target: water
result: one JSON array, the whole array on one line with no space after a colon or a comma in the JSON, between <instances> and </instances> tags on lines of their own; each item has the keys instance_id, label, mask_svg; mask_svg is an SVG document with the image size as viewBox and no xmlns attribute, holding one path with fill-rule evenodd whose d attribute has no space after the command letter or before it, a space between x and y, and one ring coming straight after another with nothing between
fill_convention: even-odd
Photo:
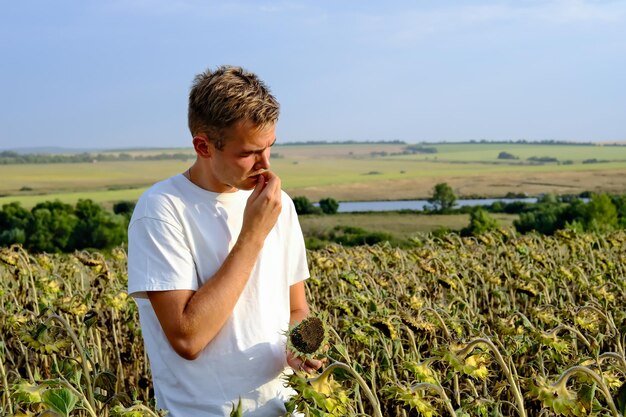
<instances>
[{"instance_id":1,"label":"water","mask_svg":"<svg viewBox=\"0 0 626 417\"><path fill-rule=\"evenodd\" d=\"M399 200L395 201L373 201L351 202L340 202L338 212L355 212L378 211L418 210L421 211L428 206L433 206L426 200ZM489 199L460 199L455 202L454 208L466 206L487 206L497 202L507 203L520 202L536 203L538 198L511 198Z\"/></svg>"}]
</instances>

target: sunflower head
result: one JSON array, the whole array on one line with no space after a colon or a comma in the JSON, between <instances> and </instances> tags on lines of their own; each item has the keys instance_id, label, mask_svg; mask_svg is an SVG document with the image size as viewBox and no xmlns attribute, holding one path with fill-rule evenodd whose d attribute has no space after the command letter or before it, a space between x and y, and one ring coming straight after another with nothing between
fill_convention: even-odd
<instances>
[{"instance_id":1,"label":"sunflower head","mask_svg":"<svg viewBox=\"0 0 626 417\"><path fill-rule=\"evenodd\" d=\"M305 319L291 328L288 333L288 348L293 352L299 356L309 358L313 357L321 351L325 345L327 334L323 321L318 317L312 316Z\"/></svg>"}]
</instances>

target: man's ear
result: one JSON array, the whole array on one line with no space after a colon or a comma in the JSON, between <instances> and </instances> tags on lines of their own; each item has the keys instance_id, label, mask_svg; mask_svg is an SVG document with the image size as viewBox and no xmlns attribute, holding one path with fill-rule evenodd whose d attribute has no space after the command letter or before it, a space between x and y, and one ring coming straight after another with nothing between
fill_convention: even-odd
<instances>
[{"instance_id":1,"label":"man's ear","mask_svg":"<svg viewBox=\"0 0 626 417\"><path fill-rule=\"evenodd\" d=\"M203 158L210 158L214 152L214 147L205 134L199 134L194 136L192 141L193 145L198 157Z\"/></svg>"}]
</instances>

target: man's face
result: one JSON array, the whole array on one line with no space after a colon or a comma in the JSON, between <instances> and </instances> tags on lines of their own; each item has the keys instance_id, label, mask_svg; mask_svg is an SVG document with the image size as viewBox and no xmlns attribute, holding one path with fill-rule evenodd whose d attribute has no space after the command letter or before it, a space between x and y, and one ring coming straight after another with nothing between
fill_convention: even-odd
<instances>
[{"instance_id":1,"label":"man's face","mask_svg":"<svg viewBox=\"0 0 626 417\"><path fill-rule=\"evenodd\" d=\"M233 192L238 189L247 190L254 188L257 183L258 175L270 169L270 148L276 140L275 131L276 125L272 124L260 129L249 121L241 121L224 131L224 147L221 151L212 147L211 157L212 191L221 192Z\"/></svg>"}]
</instances>

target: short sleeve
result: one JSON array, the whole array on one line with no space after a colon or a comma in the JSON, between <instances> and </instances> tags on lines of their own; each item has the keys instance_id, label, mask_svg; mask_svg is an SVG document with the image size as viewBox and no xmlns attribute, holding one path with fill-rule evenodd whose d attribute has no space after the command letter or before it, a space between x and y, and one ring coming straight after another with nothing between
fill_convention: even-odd
<instances>
[{"instance_id":1,"label":"short sleeve","mask_svg":"<svg viewBox=\"0 0 626 417\"><path fill-rule=\"evenodd\" d=\"M147 298L146 291L183 290L198 290L198 283L196 269L191 252L182 231L175 226L163 220L147 217L143 217L132 222L128 231L128 294L136 298Z\"/></svg>"},{"instance_id":2,"label":"short sleeve","mask_svg":"<svg viewBox=\"0 0 626 417\"><path fill-rule=\"evenodd\" d=\"M298 219L293 201L287 197L288 203L282 205L288 207L289 211L288 218L289 224L288 231L287 258L289 265L288 272L289 286L293 285L310 277L310 273L308 267L305 244L303 234Z\"/></svg>"}]
</instances>

